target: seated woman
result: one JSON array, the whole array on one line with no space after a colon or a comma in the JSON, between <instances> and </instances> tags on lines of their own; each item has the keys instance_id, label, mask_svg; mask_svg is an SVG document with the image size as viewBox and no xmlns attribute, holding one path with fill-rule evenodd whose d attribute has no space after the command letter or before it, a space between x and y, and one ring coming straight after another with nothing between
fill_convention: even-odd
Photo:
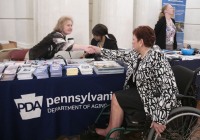
<instances>
[{"instance_id":1,"label":"seated woman","mask_svg":"<svg viewBox=\"0 0 200 140\"><path fill-rule=\"evenodd\" d=\"M179 92L176 83L175 78L170 65L168 61L162 53L153 50L153 46L155 41L155 37L154 30L148 26L140 26L133 31L133 49L129 52L120 50L110 50L102 48L94 47L90 47L95 50L95 52L100 54L104 57L108 59L116 60L120 60L128 65L126 74L126 78L124 86L125 90L119 91L114 94L113 95L111 103L111 111L109 124L106 129L102 129L96 128L97 134L104 136L113 128L120 127L124 118L133 114L137 111L143 112L147 115L150 115L152 120L151 127L155 128L155 131L159 134L163 132L166 128L165 124L167 120L170 111L181 104L176 100L176 96ZM110 137L114 137L117 133L113 133Z\"/></svg>"},{"instance_id":2,"label":"seated woman","mask_svg":"<svg viewBox=\"0 0 200 140\"><path fill-rule=\"evenodd\" d=\"M118 50L117 42L115 37L114 36L114 35L108 33L108 29L105 25L101 24L98 24L94 26L92 30L93 37L94 37L91 41L91 45L92 45L102 48L114 50ZM95 56L94 54L85 54L85 58L91 58L98 57L98 55Z\"/></svg>"},{"instance_id":3,"label":"seated woman","mask_svg":"<svg viewBox=\"0 0 200 140\"><path fill-rule=\"evenodd\" d=\"M67 35L71 34L72 30L73 21L71 17L66 16L62 16L58 21L53 31L45 37L36 45L32 48L31 48L26 56L26 59L29 59L27 58L28 56L30 60L41 59L50 59L54 57L55 53L62 50L68 51L75 50L82 50L86 51L90 45L82 45L74 44L74 41L68 40L66 40L66 35Z\"/></svg>"}]
</instances>

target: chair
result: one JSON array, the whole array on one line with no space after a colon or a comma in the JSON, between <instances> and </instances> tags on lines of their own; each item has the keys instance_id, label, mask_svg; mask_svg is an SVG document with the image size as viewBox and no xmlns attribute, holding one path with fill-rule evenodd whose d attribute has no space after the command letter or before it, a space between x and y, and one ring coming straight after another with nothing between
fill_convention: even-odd
<instances>
[{"instance_id":1,"label":"chair","mask_svg":"<svg viewBox=\"0 0 200 140\"><path fill-rule=\"evenodd\" d=\"M24 49L17 47L17 42L13 41L9 41L9 43L4 44L0 44L0 61L3 61L7 59L7 60L22 61L24 60L25 56L29 49Z\"/></svg>"},{"instance_id":2,"label":"chair","mask_svg":"<svg viewBox=\"0 0 200 140\"><path fill-rule=\"evenodd\" d=\"M25 59L26 53L30 50L28 49L23 49L21 50L12 50L9 55L10 55L10 60L19 61L24 61Z\"/></svg>"},{"instance_id":3,"label":"chair","mask_svg":"<svg viewBox=\"0 0 200 140\"><path fill-rule=\"evenodd\" d=\"M141 132L141 136L140 139L144 139L151 140L155 139L164 140L182 140L189 139L190 136L194 130L194 124L195 126L197 120L200 115L200 110L194 108L195 102L195 93L196 87L195 82L198 71L199 72L200 68L199 68L195 71L193 71L189 69L182 66L173 66L172 69L174 73L180 95L176 96L183 102L184 106L173 109L170 113L168 120L166 124L166 130L162 133L162 137L161 138L156 134L154 129L150 129L150 126L151 122L150 117L146 116L146 120L136 122L136 121L127 123L121 127L112 129L107 135L105 139L106 140L115 140L109 136L114 132L118 131L120 134L121 139L123 139L124 135L131 132ZM101 117L101 113L103 117L109 114L109 109L105 108L104 108L100 114L95 122L96 126L98 124L98 120L102 120L100 119ZM105 113L104 110L108 110ZM115 138L119 140L119 137Z\"/></svg>"},{"instance_id":4,"label":"chair","mask_svg":"<svg viewBox=\"0 0 200 140\"><path fill-rule=\"evenodd\" d=\"M188 92L191 87L191 86L193 82L193 80L195 76L194 73L195 75L194 71L191 70L185 67L178 65L174 66L173 65L172 70L173 70L176 81L178 88L180 94L187 95Z\"/></svg>"},{"instance_id":5,"label":"chair","mask_svg":"<svg viewBox=\"0 0 200 140\"><path fill-rule=\"evenodd\" d=\"M176 97L179 99L182 98L181 101L183 106L196 106L196 101L195 97L196 91L196 86L195 84L198 68L196 72L189 69L180 65L177 65L172 67L178 88L180 94ZM185 96L182 96L183 95Z\"/></svg>"}]
</instances>

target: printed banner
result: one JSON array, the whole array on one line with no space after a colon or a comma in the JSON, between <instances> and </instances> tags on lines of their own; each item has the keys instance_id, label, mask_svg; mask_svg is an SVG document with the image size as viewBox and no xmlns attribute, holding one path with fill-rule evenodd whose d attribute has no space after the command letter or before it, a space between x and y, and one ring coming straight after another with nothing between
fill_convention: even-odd
<instances>
[{"instance_id":1,"label":"printed banner","mask_svg":"<svg viewBox=\"0 0 200 140\"><path fill-rule=\"evenodd\" d=\"M15 80L7 82L2 82L0 85L0 113L0 140L14 140L18 139L23 140L55 140L60 135L66 135L71 136L80 134L88 130L88 126L94 124L96 119L100 112L103 107L110 103L112 97L112 93L123 89L125 78L125 73L121 74L93 75L84 75L61 77L53 77L45 79L21 80ZM7 123L9 122L15 122L13 123Z\"/></svg>"},{"instance_id":2,"label":"printed banner","mask_svg":"<svg viewBox=\"0 0 200 140\"><path fill-rule=\"evenodd\" d=\"M165 4L170 4L174 7L175 11L174 18L176 22L177 33L176 35L178 36L176 36L178 48L182 48L183 47L184 39L184 30L185 14L186 4L186 0L162 0L162 6L167 5Z\"/></svg>"}]
</instances>

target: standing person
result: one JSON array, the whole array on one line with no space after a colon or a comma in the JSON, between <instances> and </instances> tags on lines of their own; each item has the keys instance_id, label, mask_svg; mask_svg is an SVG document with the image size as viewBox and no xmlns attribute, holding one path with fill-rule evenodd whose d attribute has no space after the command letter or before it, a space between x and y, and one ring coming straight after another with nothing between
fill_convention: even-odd
<instances>
[{"instance_id":1,"label":"standing person","mask_svg":"<svg viewBox=\"0 0 200 140\"><path fill-rule=\"evenodd\" d=\"M162 9L159 16L159 19L156 25L155 26L154 31L155 29L156 40L155 44L159 46L162 49L172 50L177 49L176 35L176 31L175 20L172 18L174 14L174 9L170 4L166 4Z\"/></svg>"},{"instance_id":2,"label":"standing person","mask_svg":"<svg viewBox=\"0 0 200 140\"><path fill-rule=\"evenodd\" d=\"M97 47L109 49L114 50L118 50L117 41L114 35L113 34L109 34L108 32L108 28L104 25L102 24L98 24L94 26L92 30L93 38L91 41L91 45L97 46ZM85 58L92 58L96 55L92 54L85 54Z\"/></svg>"},{"instance_id":3,"label":"standing person","mask_svg":"<svg viewBox=\"0 0 200 140\"><path fill-rule=\"evenodd\" d=\"M112 129L121 126L123 119L133 114L137 111L144 112L144 116L141 116L142 119L146 114L150 115L152 120L151 127L153 127L158 134L162 133L166 128L165 124L167 120L169 114L171 110L179 105L179 103L176 98L176 96L179 92L176 83L175 78L170 65L167 59L164 55L157 51L153 50L153 45L155 41L155 37L154 30L148 26L140 26L133 30L133 50L129 52L121 50L110 50L96 47L92 47L96 53L100 53L104 58L114 60L119 60L124 62L127 66L126 78L124 86L126 90L119 91L113 94L111 104L111 111L109 123L108 127L105 129L96 128L97 134L104 136ZM112 133L111 137L115 137L116 133Z\"/></svg>"},{"instance_id":4,"label":"standing person","mask_svg":"<svg viewBox=\"0 0 200 140\"><path fill-rule=\"evenodd\" d=\"M72 18L67 16L62 16L64 17L60 17L55 27L51 33L50 33L39 42L39 43L29 50L28 54L30 60L41 59L50 59L54 57L55 53L62 50L68 51L75 50L80 50L89 51L88 48L91 45L82 45L74 44L74 41L66 40L66 35L67 35L71 34L72 30L73 22Z\"/></svg>"}]
</instances>

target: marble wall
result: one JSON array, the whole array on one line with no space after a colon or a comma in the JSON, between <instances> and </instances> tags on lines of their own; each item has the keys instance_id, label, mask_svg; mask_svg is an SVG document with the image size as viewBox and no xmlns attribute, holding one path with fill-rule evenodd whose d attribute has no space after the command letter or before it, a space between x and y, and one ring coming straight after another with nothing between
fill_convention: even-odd
<instances>
[{"instance_id":1,"label":"marble wall","mask_svg":"<svg viewBox=\"0 0 200 140\"><path fill-rule=\"evenodd\" d=\"M75 39L77 43L82 44L88 44L92 37L91 30L94 25L98 23L102 23L107 25L109 29L109 32L114 34L118 41L118 46L121 48L132 48L132 30L136 27L140 25L150 25L153 29L155 24L156 24L161 7L161 0L125 0L127 1L121 0L61 0L57 1L53 0L0 0L0 43L8 42L6 41L11 40L17 41L19 47L29 48L38 42L47 34L51 32L56 23L58 18L63 15L69 15L73 17L74 21L74 29L72 35ZM200 48L200 0L187 0L186 8L185 27L185 33L184 42L190 44L194 47Z\"/></svg>"},{"instance_id":2,"label":"marble wall","mask_svg":"<svg viewBox=\"0 0 200 140\"><path fill-rule=\"evenodd\" d=\"M73 17L74 22L72 35L75 39L75 42L81 44L89 44L89 9L88 0L80 1L82 0L61 0L57 1L53 0L1 0L0 3L0 42L2 43L11 40L17 41L19 47L30 48L41 40L45 36L52 31L58 20L60 16L67 15Z\"/></svg>"},{"instance_id":3,"label":"marble wall","mask_svg":"<svg viewBox=\"0 0 200 140\"><path fill-rule=\"evenodd\" d=\"M185 43L193 45L191 46L193 47L200 48L200 0L187 0L186 7L185 26L184 24L185 29L184 32L185 33L184 40Z\"/></svg>"},{"instance_id":4,"label":"marble wall","mask_svg":"<svg viewBox=\"0 0 200 140\"><path fill-rule=\"evenodd\" d=\"M162 7L162 0L142 0L126 1L126 2L118 0L118 1L107 0L98 1L93 0L93 14L95 15L92 19L93 24L98 21L105 23L111 28L112 32L116 34L118 41L119 39L118 43L120 48L125 48L130 47L132 46L126 42L130 41L129 35L131 35L130 32L131 31L136 27L140 25L148 25L153 28L154 28L155 25L158 19L159 14ZM192 46L193 47L200 48L200 1L198 0L186 0L186 7L185 22L184 39L184 43L187 44L191 44ZM122 22L117 22L120 16L119 11L121 11L124 16L121 16L120 20L123 20L121 21L128 19L133 21L130 22L124 22L121 24ZM112 17L111 17L109 13L113 10L116 10ZM103 6L107 4L104 3L110 3L111 6ZM129 31L124 29L125 28L126 28L129 27ZM120 8L116 6L121 4ZM121 28L122 30L117 31L119 30L116 29ZM116 21L114 20L110 20L112 19L116 19ZM100 17L104 17L103 19Z\"/></svg>"},{"instance_id":5,"label":"marble wall","mask_svg":"<svg viewBox=\"0 0 200 140\"><path fill-rule=\"evenodd\" d=\"M1 0L0 3L0 42L3 43L8 41L9 40L17 41L20 46L24 47L28 47L32 45L33 44L34 32L34 17L33 10L34 12L33 5L33 0Z\"/></svg>"}]
</instances>

